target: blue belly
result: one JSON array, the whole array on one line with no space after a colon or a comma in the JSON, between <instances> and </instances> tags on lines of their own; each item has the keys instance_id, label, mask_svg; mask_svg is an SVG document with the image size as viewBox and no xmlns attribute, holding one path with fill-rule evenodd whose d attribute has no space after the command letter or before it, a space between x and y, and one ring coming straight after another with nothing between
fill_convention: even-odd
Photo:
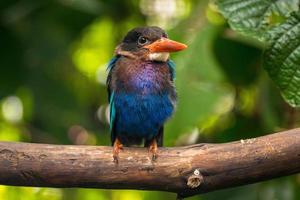
<instances>
[{"instance_id":1,"label":"blue belly","mask_svg":"<svg viewBox=\"0 0 300 200\"><path fill-rule=\"evenodd\" d=\"M151 139L156 136L160 128L164 123L171 115L174 109L168 93L162 94L135 94L115 93L114 99L114 103L116 114L115 128L116 134L122 137L135 137L145 139Z\"/></svg>"}]
</instances>

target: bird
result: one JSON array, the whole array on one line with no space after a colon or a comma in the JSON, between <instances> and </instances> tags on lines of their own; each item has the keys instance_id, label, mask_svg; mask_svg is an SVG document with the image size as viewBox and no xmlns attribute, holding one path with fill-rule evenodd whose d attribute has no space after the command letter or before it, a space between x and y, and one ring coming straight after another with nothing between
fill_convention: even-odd
<instances>
[{"instance_id":1,"label":"bird","mask_svg":"<svg viewBox=\"0 0 300 200\"><path fill-rule=\"evenodd\" d=\"M167 34L162 28L155 26L145 26L143 27L137 27L129 31L115 50L114 56L110 61L107 67L108 74L106 82L108 95L109 107L109 114L111 140L113 148L113 161L118 163L119 157L119 153L125 146L140 145L144 142L144 147L147 147L152 156L152 160L155 161L157 157L158 147L163 146L163 131L165 122L171 117L176 107L176 103L177 95L174 84L175 74L175 64L170 58L170 53L180 51L188 48L185 44L169 39Z\"/></svg>"}]
</instances>

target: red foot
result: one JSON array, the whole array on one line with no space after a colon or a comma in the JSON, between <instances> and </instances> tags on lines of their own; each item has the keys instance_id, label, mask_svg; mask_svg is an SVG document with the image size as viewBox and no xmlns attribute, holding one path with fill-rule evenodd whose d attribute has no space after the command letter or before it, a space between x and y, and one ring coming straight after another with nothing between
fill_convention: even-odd
<instances>
[{"instance_id":1,"label":"red foot","mask_svg":"<svg viewBox=\"0 0 300 200\"><path fill-rule=\"evenodd\" d=\"M156 139L154 138L151 142L149 146L149 151L152 155L152 161L155 161L157 158L158 157L157 152L158 148Z\"/></svg>"},{"instance_id":2,"label":"red foot","mask_svg":"<svg viewBox=\"0 0 300 200\"><path fill-rule=\"evenodd\" d=\"M117 137L115 141L114 140L113 151L113 159L116 164L118 164L119 154L119 152L123 149L123 145Z\"/></svg>"}]
</instances>

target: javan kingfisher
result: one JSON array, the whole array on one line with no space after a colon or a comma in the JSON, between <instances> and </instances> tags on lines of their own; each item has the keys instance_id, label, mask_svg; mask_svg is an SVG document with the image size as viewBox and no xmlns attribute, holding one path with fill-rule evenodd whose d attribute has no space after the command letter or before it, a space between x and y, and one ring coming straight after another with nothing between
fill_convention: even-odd
<instances>
[{"instance_id":1,"label":"javan kingfisher","mask_svg":"<svg viewBox=\"0 0 300 200\"><path fill-rule=\"evenodd\" d=\"M157 148L163 145L163 127L165 122L172 114L176 105L176 93L174 84L175 72L175 63L169 59L169 53L180 51L188 47L186 45L169 39L165 31L158 27L152 26L150 27L138 27L130 30L119 45L115 48L115 55L108 64L107 88L110 107L110 124L111 140L113 147L113 158L115 162L118 162L119 153L123 146L127 146L140 144L144 141L144 146L149 148L153 160L157 159Z\"/></svg>"}]
</instances>

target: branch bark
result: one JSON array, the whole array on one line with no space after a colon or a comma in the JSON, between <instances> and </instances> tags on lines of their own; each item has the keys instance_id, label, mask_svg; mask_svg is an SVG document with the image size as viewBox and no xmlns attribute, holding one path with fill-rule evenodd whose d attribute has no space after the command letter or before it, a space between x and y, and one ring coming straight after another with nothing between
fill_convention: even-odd
<instances>
[{"instance_id":1,"label":"branch bark","mask_svg":"<svg viewBox=\"0 0 300 200\"><path fill-rule=\"evenodd\" d=\"M60 188L71 187L122 189L157 190L178 193L180 197L186 197L219 189L248 184L300 172L300 128L260 137L221 144L199 144L185 147L159 148L159 158L155 161L151 161L150 156L145 148L126 148L120 153L119 164L114 163L112 157L112 148L103 146L84 146L19 143L0 142L0 184L6 185L48 187L56 187Z\"/></svg>"}]
</instances>

